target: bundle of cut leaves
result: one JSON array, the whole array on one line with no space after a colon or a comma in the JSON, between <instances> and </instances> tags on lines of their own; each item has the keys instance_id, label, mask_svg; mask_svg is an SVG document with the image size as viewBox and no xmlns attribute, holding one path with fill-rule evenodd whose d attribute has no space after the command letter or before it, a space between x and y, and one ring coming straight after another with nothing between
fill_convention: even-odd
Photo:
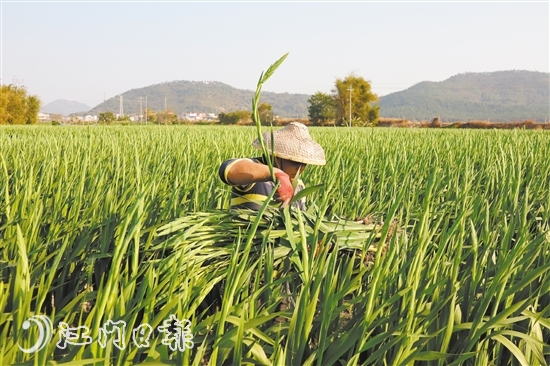
<instances>
[{"instance_id":1,"label":"bundle of cut leaves","mask_svg":"<svg viewBox=\"0 0 550 366\"><path fill-rule=\"evenodd\" d=\"M275 260L294 255L303 250L316 254L324 248L340 251L344 255L352 255L364 256L366 266L372 264L378 252L385 253L392 237L396 232L397 224L395 219L385 225L384 221L374 220L370 216L363 220L355 221L336 217L328 218L321 217L316 206L306 211L295 209L281 210L268 205L263 213L250 210L215 210L190 214L159 227L156 231L157 240L149 249L155 251L190 251L196 251L197 258L209 259L215 253L216 257L230 257L235 241L245 237L250 237L251 244L250 253L260 253L266 245L275 246Z\"/></svg>"}]
</instances>

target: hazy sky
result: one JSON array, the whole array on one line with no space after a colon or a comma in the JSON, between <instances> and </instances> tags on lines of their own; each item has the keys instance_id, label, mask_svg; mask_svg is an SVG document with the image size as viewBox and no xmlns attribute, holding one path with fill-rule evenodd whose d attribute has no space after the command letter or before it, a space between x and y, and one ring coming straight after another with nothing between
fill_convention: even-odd
<instances>
[{"instance_id":1,"label":"hazy sky","mask_svg":"<svg viewBox=\"0 0 550 366\"><path fill-rule=\"evenodd\" d=\"M72 1L1 1L1 80L3 84L17 83L25 86L30 94L38 95L44 104L60 99L79 101L93 107L104 100L132 89L173 80L219 81L241 89L254 90L261 72L288 51L290 55L264 86L265 91L300 93L330 92L336 79L352 73L371 81L374 92L381 96L407 88L421 81L441 81L459 73L513 70L549 71L549 5L548 1L530 2L217 2Z\"/></svg>"}]
</instances>

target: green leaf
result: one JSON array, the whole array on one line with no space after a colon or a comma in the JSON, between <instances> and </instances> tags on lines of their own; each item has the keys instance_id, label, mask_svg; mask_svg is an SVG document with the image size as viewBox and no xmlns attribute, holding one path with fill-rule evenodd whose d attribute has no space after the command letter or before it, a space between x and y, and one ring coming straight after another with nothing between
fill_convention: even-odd
<instances>
[{"instance_id":1,"label":"green leaf","mask_svg":"<svg viewBox=\"0 0 550 366\"><path fill-rule=\"evenodd\" d=\"M325 186L324 184L320 184L315 186L307 187L298 192L297 194L292 197L291 203L300 200L300 199L309 195L324 188Z\"/></svg>"}]
</instances>

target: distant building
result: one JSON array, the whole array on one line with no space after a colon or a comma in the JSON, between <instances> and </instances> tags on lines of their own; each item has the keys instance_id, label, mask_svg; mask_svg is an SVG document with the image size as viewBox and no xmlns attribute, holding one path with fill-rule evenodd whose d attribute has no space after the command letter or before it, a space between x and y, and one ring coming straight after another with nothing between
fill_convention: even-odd
<instances>
[{"instance_id":1,"label":"distant building","mask_svg":"<svg viewBox=\"0 0 550 366\"><path fill-rule=\"evenodd\" d=\"M199 120L198 115L197 113L183 113L181 117L184 119L191 121L195 121Z\"/></svg>"},{"instance_id":2,"label":"distant building","mask_svg":"<svg viewBox=\"0 0 550 366\"><path fill-rule=\"evenodd\" d=\"M50 116L49 114L39 113L38 114L38 121L41 122L47 122L51 120Z\"/></svg>"},{"instance_id":3,"label":"distant building","mask_svg":"<svg viewBox=\"0 0 550 366\"><path fill-rule=\"evenodd\" d=\"M204 113L200 112L198 113L195 112L191 113L184 113L180 115L180 118L185 120L192 121L209 121L216 120L218 116L214 113Z\"/></svg>"}]
</instances>

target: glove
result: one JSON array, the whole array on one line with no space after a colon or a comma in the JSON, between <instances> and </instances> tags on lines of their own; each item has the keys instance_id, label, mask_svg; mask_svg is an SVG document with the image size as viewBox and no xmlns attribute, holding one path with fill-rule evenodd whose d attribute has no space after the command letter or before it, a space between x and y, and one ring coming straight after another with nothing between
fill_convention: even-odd
<instances>
[{"instance_id":1,"label":"glove","mask_svg":"<svg viewBox=\"0 0 550 366\"><path fill-rule=\"evenodd\" d=\"M294 191L288 175L283 171L279 171L274 174L276 179L280 184L277 190L278 200L283 202L282 207L285 207L290 201L294 194Z\"/></svg>"}]
</instances>

